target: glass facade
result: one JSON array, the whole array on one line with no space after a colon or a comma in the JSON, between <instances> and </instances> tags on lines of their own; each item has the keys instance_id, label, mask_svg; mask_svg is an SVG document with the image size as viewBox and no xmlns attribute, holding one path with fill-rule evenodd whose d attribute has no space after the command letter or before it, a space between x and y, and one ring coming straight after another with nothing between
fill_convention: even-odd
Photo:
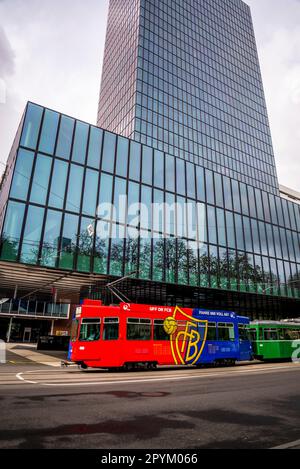
<instances>
[{"instance_id":1,"label":"glass facade","mask_svg":"<svg viewBox=\"0 0 300 469\"><path fill-rule=\"evenodd\" d=\"M17 158L3 226L1 259L82 272L119 276L135 271L137 278L173 284L268 295L274 297L300 298L300 205L287 200L168 154L97 128L51 112L51 121L55 129L49 127L49 110L29 103ZM42 151L40 141L44 139L43 131L47 126L47 153ZM27 139L29 124L31 135L39 135L33 148L32 139ZM73 129L71 141L65 123ZM156 210L148 210L152 203L158 204ZM67 152L58 152L58 148L70 148ZM31 118L31 114L42 118Z\"/></svg>"},{"instance_id":2,"label":"glass facade","mask_svg":"<svg viewBox=\"0 0 300 469\"><path fill-rule=\"evenodd\" d=\"M98 119L99 126L130 138L159 150L194 163L242 182L278 195L278 183L266 105L250 9L245 3L239 0L157 0L110 0L110 6Z\"/></svg>"}]
</instances>

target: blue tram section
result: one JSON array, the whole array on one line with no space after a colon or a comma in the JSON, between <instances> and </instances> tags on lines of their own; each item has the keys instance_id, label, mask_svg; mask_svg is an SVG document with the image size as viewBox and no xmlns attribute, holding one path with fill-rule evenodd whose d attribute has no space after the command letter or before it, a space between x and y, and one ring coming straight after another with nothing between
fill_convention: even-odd
<instances>
[{"instance_id":1,"label":"blue tram section","mask_svg":"<svg viewBox=\"0 0 300 469\"><path fill-rule=\"evenodd\" d=\"M237 361L248 361L253 360L253 351L247 328L250 322L249 318L236 315L236 313L227 311L211 311L200 309L193 309L193 317L197 322L197 328L200 335L200 340L197 346L203 349L195 365L214 363L217 364L232 364Z\"/></svg>"}]
</instances>

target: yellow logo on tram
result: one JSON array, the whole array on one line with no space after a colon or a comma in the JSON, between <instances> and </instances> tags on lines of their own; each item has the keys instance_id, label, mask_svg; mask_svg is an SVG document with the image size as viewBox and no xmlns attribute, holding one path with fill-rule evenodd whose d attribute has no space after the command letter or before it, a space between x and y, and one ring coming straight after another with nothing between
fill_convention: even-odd
<instances>
[{"instance_id":1,"label":"yellow logo on tram","mask_svg":"<svg viewBox=\"0 0 300 469\"><path fill-rule=\"evenodd\" d=\"M196 364L200 358L206 342L208 325L208 321L196 319L183 311L178 307L176 307L172 317L168 317L164 322L164 329L170 336L171 348L173 357L175 364L192 365Z\"/></svg>"},{"instance_id":2,"label":"yellow logo on tram","mask_svg":"<svg viewBox=\"0 0 300 469\"><path fill-rule=\"evenodd\" d=\"M173 335L176 332L177 328L177 324L176 320L172 317L169 317L165 319L164 324L164 328L165 332L169 335Z\"/></svg>"}]
</instances>

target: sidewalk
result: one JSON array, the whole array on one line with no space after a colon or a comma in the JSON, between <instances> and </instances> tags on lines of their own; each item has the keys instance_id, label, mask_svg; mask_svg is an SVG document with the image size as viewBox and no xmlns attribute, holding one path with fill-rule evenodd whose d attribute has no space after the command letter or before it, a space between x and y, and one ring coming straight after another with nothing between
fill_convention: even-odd
<instances>
[{"instance_id":1,"label":"sidewalk","mask_svg":"<svg viewBox=\"0 0 300 469\"><path fill-rule=\"evenodd\" d=\"M44 365L55 367L60 367L62 360L66 359L67 355L67 352L61 351L36 351L36 345L28 344L17 344L7 343L6 346L7 350L14 354L15 354L25 359Z\"/></svg>"}]
</instances>

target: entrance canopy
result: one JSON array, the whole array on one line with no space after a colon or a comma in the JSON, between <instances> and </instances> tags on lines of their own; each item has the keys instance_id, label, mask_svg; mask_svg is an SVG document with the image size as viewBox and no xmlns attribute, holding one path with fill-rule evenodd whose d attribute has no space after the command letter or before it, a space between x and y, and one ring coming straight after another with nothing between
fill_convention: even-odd
<instances>
[{"instance_id":1,"label":"entrance canopy","mask_svg":"<svg viewBox=\"0 0 300 469\"><path fill-rule=\"evenodd\" d=\"M32 296L45 297L53 295L55 289L61 298L68 298L79 295L82 288L88 288L95 285L106 277L99 275L87 274L57 269L52 269L48 268L1 261L0 264L0 298L14 298L14 294L17 290L17 298Z\"/></svg>"}]
</instances>

